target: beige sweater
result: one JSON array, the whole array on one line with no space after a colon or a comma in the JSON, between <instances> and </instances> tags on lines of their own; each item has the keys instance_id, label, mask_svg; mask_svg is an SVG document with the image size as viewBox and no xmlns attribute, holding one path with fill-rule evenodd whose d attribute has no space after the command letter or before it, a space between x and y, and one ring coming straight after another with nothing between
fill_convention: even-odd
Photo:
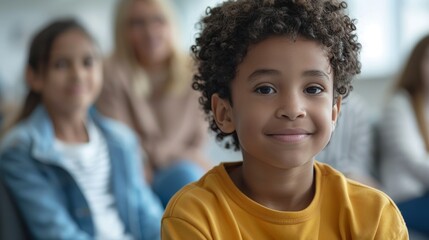
<instances>
[{"instance_id":1,"label":"beige sweater","mask_svg":"<svg viewBox=\"0 0 429 240\"><path fill-rule=\"evenodd\" d=\"M155 98L150 98L142 96L138 96L132 88L131 78L126 68L113 61L105 62L104 83L102 91L96 105L99 111L105 115L123 122L135 130L140 139L142 148L148 156L148 162L155 170L166 167L177 161L186 160L197 162L206 169L210 167L209 161L205 159L204 153L204 144L208 134L208 124L204 119L203 113L199 106L198 100L199 94L191 88L191 79L189 82L189 87L179 94L170 95L164 94Z\"/></svg>"}]
</instances>

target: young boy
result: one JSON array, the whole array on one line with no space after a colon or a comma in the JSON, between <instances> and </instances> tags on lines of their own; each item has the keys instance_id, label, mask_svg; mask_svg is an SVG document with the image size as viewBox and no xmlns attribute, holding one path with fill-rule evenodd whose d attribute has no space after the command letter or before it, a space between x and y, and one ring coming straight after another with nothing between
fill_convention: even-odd
<instances>
[{"instance_id":1,"label":"young boy","mask_svg":"<svg viewBox=\"0 0 429 240\"><path fill-rule=\"evenodd\" d=\"M342 100L351 90L351 78L360 72L358 57L361 46L356 39L354 22L344 13L347 3L330 0L238 0L226 2L210 10L202 22L202 31L193 49L198 65L199 72L195 77L193 88L202 92L202 104L211 121L211 129L215 131L219 140L231 135L233 147L242 151L243 162L224 163L209 171L201 180L182 189L169 203L162 221L162 239L408 239L408 233L401 215L393 202L383 193L347 179L339 172L324 164L314 161L314 157L326 146L334 129Z\"/></svg>"}]
</instances>

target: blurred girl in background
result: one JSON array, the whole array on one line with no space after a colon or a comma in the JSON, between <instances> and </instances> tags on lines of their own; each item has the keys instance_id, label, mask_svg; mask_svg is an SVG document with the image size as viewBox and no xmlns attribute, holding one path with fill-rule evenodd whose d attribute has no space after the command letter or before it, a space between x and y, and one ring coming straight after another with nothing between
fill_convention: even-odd
<instances>
[{"instance_id":1,"label":"blurred girl in background","mask_svg":"<svg viewBox=\"0 0 429 240\"><path fill-rule=\"evenodd\" d=\"M39 32L31 42L26 77L30 90L21 114L14 127L10 130L2 141L0 155L0 176L16 202L19 210L34 239L159 239L162 206L149 187L141 180L139 147L137 139L130 129L118 122L106 118L89 109L100 92L102 84L102 67L99 51L91 37L79 24L72 20L61 20L52 23Z\"/></svg>"}]
</instances>

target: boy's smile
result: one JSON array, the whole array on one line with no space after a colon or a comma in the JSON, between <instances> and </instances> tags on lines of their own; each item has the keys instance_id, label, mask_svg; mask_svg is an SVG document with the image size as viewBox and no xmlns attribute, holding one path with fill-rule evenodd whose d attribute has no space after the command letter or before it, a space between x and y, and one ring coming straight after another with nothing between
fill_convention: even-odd
<instances>
[{"instance_id":1,"label":"boy's smile","mask_svg":"<svg viewBox=\"0 0 429 240\"><path fill-rule=\"evenodd\" d=\"M290 37L271 37L259 43L250 46L246 56L238 66L236 76L231 85L231 103L214 95L214 105L220 104L222 111L215 107L214 111L218 124L224 132L236 131L244 159L248 163L253 162L276 168L288 169L300 166L312 161L314 156L324 148L330 139L333 124L336 120L338 112L338 103L334 105L333 98L333 75L327 55L323 48L317 42L298 37L294 42Z\"/></svg>"},{"instance_id":2,"label":"boy's smile","mask_svg":"<svg viewBox=\"0 0 429 240\"><path fill-rule=\"evenodd\" d=\"M298 128L287 128L283 129L268 131L265 134L269 137L273 138L275 140L286 143L298 143L298 142L306 140L308 137L312 135L312 133L304 129Z\"/></svg>"}]
</instances>

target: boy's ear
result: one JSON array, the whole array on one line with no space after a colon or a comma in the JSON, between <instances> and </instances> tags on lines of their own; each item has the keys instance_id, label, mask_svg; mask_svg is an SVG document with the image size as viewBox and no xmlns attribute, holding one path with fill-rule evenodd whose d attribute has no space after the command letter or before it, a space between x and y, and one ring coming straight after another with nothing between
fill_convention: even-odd
<instances>
[{"instance_id":1,"label":"boy's ear","mask_svg":"<svg viewBox=\"0 0 429 240\"><path fill-rule=\"evenodd\" d=\"M335 103L332 109L332 121L334 125L336 124L338 117L340 113L342 101L342 96L338 96L335 100L334 98Z\"/></svg>"},{"instance_id":2,"label":"boy's ear","mask_svg":"<svg viewBox=\"0 0 429 240\"><path fill-rule=\"evenodd\" d=\"M37 73L30 67L29 66L26 70L26 81L30 89L37 93L41 92L43 84L43 82L40 77L38 73Z\"/></svg>"},{"instance_id":3,"label":"boy's ear","mask_svg":"<svg viewBox=\"0 0 429 240\"><path fill-rule=\"evenodd\" d=\"M232 109L230 104L229 101L224 99L220 98L218 94L213 94L211 98L211 104L215 122L219 128L223 133L231 133L235 131L235 128L232 119Z\"/></svg>"}]
</instances>

